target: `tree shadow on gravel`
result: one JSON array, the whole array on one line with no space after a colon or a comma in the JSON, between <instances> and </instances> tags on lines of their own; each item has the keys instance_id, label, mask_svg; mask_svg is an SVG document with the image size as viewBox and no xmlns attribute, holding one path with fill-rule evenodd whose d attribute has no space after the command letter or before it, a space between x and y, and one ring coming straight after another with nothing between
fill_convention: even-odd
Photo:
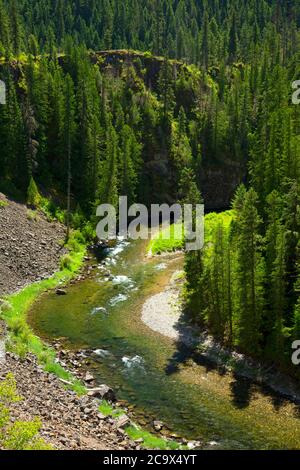
<instances>
[{"instance_id":1,"label":"tree shadow on gravel","mask_svg":"<svg viewBox=\"0 0 300 470\"><path fill-rule=\"evenodd\" d=\"M178 338L176 341L176 350L171 358L170 358L165 370L167 375L171 375L177 373L181 366L187 365L189 361L192 361L198 365L204 367L207 372L214 370L217 370L220 375L227 373L225 367L217 365L202 354L198 347L198 341L194 335L194 329L188 320L186 315L183 313L179 320L175 326L175 328L178 334Z\"/></svg>"},{"instance_id":2,"label":"tree shadow on gravel","mask_svg":"<svg viewBox=\"0 0 300 470\"><path fill-rule=\"evenodd\" d=\"M192 360L198 366L204 367L207 373L215 371L221 376L225 376L228 372L225 366L218 364L213 360L203 355L199 349L198 344L193 334L193 328L187 320L185 315L183 314L175 327L178 333L178 338L176 342L176 349L174 353L170 358L166 366L165 371L168 376L175 374L180 371L181 367L189 366ZM247 408L258 393L263 396L267 397L276 411L278 411L288 403L293 403L291 399L273 391L270 387L257 383L253 379L243 376L237 372L233 372L230 388L232 404L237 408L242 410ZM295 415L300 418L300 404L295 404Z\"/></svg>"}]
</instances>

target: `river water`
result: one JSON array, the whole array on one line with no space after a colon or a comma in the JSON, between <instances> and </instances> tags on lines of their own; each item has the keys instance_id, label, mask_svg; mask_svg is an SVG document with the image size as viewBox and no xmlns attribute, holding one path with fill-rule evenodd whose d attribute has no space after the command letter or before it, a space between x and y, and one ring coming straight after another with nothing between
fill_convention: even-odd
<instances>
[{"instance_id":1,"label":"river water","mask_svg":"<svg viewBox=\"0 0 300 470\"><path fill-rule=\"evenodd\" d=\"M300 411L298 407L275 394L244 379L228 374L203 359L198 353L152 331L141 322L141 310L146 298L163 291L176 271L182 268L183 260L181 256L151 259L145 258L145 242L119 242L116 248L108 251L104 262L99 262L98 268L94 270L90 278L69 287L67 296L58 296L53 293L46 293L37 301L29 314L29 320L36 333L47 339L64 338L67 346L76 349L87 348L95 351L89 358L88 370L92 372L99 383L110 384L117 392L118 400L123 400L135 409L136 422L150 428L154 418L163 421L171 431L186 439L201 440L208 448L221 449L300 449ZM107 269L111 275L107 276Z\"/></svg>"}]
</instances>

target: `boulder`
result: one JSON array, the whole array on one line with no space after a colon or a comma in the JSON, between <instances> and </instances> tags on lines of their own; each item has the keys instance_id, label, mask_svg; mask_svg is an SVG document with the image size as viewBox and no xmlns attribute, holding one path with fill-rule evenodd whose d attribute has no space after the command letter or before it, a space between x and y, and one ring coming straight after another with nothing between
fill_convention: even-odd
<instances>
[{"instance_id":1,"label":"boulder","mask_svg":"<svg viewBox=\"0 0 300 470\"><path fill-rule=\"evenodd\" d=\"M119 429L123 429L129 425L130 424L130 420L128 416L124 414L125 415L121 415L116 421L116 428Z\"/></svg>"},{"instance_id":2,"label":"boulder","mask_svg":"<svg viewBox=\"0 0 300 470\"><path fill-rule=\"evenodd\" d=\"M63 289L57 289L56 292L57 295L60 296L66 296L67 294L67 292Z\"/></svg>"},{"instance_id":3,"label":"boulder","mask_svg":"<svg viewBox=\"0 0 300 470\"><path fill-rule=\"evenodd\" d=\"M161 421L155 421L153 422L153 426L155 430L155 431L159 432L160 431L163 429L164 425Z\"/></svg>"},{"instance_id":4,"label":"boulder","mask_svg":"<svg viewBox=\"0 0 300 470\"><path fill-rule=\"evenodd\" d=\"M94 381L94 376L89 372L87 372L85 376L85 379L84 379L86 383L89 383Z\"/></svg>"},{"instance_id":5,"label":"boulder","mask_svg":"<svg viewBox=\"0 0 300 470\"><path fill-rule=\"evenodd\" d=\"M102 400L106 400L111 402L115 402L116 400L116 396L112 388L104 384L96 388L91 390L89 390L88 395Z\"/></svg>"},{"instance_id":6,"label":"boulder","mask_svg":"<svg viewBox=\"0 0 300 470\"><path fill-rule=\"evenodd\" d=\"M139 438L134 441L136 444L140 444L144 443L144 439L143 438Z\"/></svg>"}]
</instances>

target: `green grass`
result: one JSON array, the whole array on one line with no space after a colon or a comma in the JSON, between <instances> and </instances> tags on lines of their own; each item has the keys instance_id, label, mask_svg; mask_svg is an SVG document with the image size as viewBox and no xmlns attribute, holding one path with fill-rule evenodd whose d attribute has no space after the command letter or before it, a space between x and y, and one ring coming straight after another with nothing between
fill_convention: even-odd
<instances>
[{"instance_id":1,"label":"green grass","mask_svg":"<svg viewBox=\"0 0 300 470\"><path fill-rule=\"evenodd\" d=\"M114 417L112 418L117 418L125 414L126 414L125 411L120 408L115 408L111 405L105 400L103 400L100 405L99 407L99 411L105 416Z\"/></svg>"},{"instance_id":2,"label":"green grass","mask_svg":"<svg viewBox=\"0 0 300 470\"><path fill-rule=\"evenodd\" d=\"M174 441L170 441L162 437L159 437L147 431L143 430L139 427L135 425L131 425L125 428L126 434L133 440L143 439L143 447L149 449L172 450L176 450L183 449L183 446ZM111 417L115 419L127 413L120 408L115 408L105 400L99 405L99 411L105 416Z\"/></svg>"},{"instance_id":3,"label":"green grass","mask_svg":"<svg viewBox=\"0 0 300 470\"><path fill-rule=\"evenodd\" d=\"M125 429L127 435L133 440L143 439L143 447L148 449L171 450L183 450L185 446L182 446L178 443L174 441L168 440L157 436L136 426L130 426Z\"/></svg>"},{"instance_id":4,"label":"green grass","mask_svg":"<svg viewBox=\"0 0 300 470\"><path fill-rule=\"evenodd\" d=\"M0 208L3 208L7 206L8 204L8 202L6 201L0 201Z\"/></svg>"},{"instance_id":5,"label":"green grass","mask_svg":"<svg viewBox=\"0 0 300 470\"><path fill-rule=\"evenodd\" d=\"M184 235L182 225L183 224L179 223L171 226L170 231L167 229L161 230L151 242L148 247L149 252L154 255L181 250L184 248ZM205 245L209 244L212 240L213 233L216 227L219 223L223 223L225 231L228 229L234 217L234 210L230 210L220 213L210 213L205 216Z\"/></svg>"},{"instance_id":6,"label":"green grass","mask_svg":"<svg viewBox=\"0 0 300 470\"><path fill-rule=\"evenodd\" d=\"M156 236L150 243L148 247L148 251L154 255L158 255L165 252L172 252L182 250L184 246L184 236L181 223L171 225L170 229L166 228L160 231Z\"/></svg>"},{"instance_id":7,"label":"green grass","mask_svg":"<svg viewBox=\"0 0 300 470\"><path fill-rule=\"evenodd\" d=\"M71 250L69 254L69 259L66 267L60 271L56 273L50 278L33 284L25 288L21 291L4 299L9 303L10 307L1 312L1 316L5 321L9 330L9 337L7 343L7 348L17 354L21 357L25 357L28 352L34 353L45 371L53 373L63 380L71 383L70 387L79 394L85 394L85 389L81 383L73 377L71 373L62 368L56 361L56 352L51 348L44 345L41 339L34 335L26 320L28 311L38 297L44 292L66 283L71 280L81 267L86 250L84 245L78 234L73 233L67 247Z\"/></svg>"},{"instance_id":8,"label":"green grass","mask_svg":"<svg viewBox=\"0 0 300 470\"><path fill-rule=\"evenodd\" d=\"M28 220L31 221L38 221L39 219L39 217L38 212L33 210L29 209L26 214Z\"/></svg>"}]
</instances>

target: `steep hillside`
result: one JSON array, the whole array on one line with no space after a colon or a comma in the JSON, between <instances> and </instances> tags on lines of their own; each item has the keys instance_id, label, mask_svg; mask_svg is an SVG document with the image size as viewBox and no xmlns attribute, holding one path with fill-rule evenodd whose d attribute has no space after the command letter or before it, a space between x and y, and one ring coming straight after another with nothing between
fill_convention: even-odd
<instances>
[{"instance_id":1,"label":"steep hillside","mask_svg":"<svg viewBox=\"0 0 300 470\"><path fill-rule=\"evenodd\" d=\"M245 178L247 173L247 155L237 154L240 137L230 126L229 106L224 97L216 104L219 78L229 90L235 86L235 76L215 77L177 60L169 60L146 53L124 50L89 53L81 49L74 49L71 55L61 54L56 57L24 58L20 61L12 60L0 66L0 76L9 84L8 91L11 106L0 108L0 113L8 127L17 118L18 125L13 127L14 135L7 133L2 137L5 153L3 157L4 165L0 171L0 189L15 186L24 193L32 175L37 183L47 187L57 187L62 193L66 191L68 163L66 159L67 154L66 125L73 131L70 137L71 154L73 209L81 207L86 215L90 215L91 204L109 200L115 205L118 195L128 195L131 202L138 201L146 204L172 202L183 196L180 189L181 181L185 169L191 172L201 190L208 209L222 209L228 206L236 188ZM66 91L67 79L71 73L72 108L71 114L67 112ZM14 148L12 161L8 149ZM237 67L234 74L239 75L240 71Z\"/></svg>"},{"instance_id":2,"label":"steep hillside","mask_svg":"<svg viewBox=\"0 0 300 470\"><path fill-rule=\"evenodd\" d=\"M59 267L59 261L65 250L61 247L65 237L65 228L57 222L53 222L49 223L46 218L42 213L34 213L25 206L8 199L2 194L0 194L0 222L1 226L0 243L0 296L6 294L11 293L35 281L50 277Z\"/></svg>"}]
</instances>

